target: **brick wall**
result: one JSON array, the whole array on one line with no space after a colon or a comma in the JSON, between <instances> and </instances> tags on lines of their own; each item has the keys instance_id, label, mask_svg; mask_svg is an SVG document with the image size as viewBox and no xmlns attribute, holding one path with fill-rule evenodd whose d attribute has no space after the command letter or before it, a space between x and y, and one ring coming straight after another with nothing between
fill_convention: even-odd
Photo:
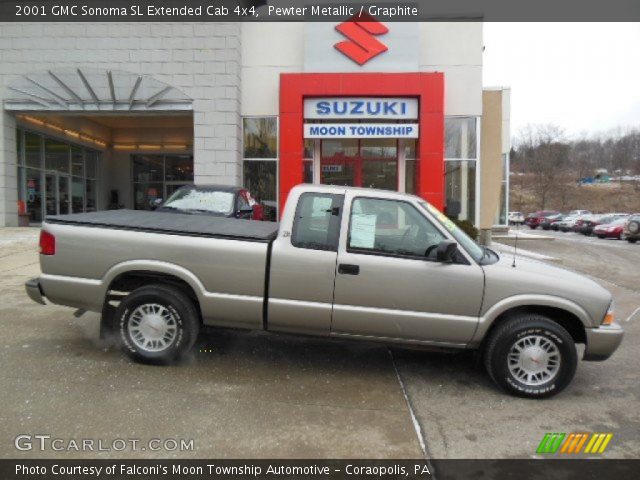
<instances>
[{"instance_id":1,"label":"brick wall","mask_svg":"<svg viewBox=\"0 0 640 480\"><path fill-rule=\"evenodd\" d=\"M0 23L0 100L6 96L6 87L22 75L54 69L77 67L90 69L119 70L152 76L181 90L193 99L194 119L194 169L196 183L216 183L237 184L241 183L240 143L240 25L235 23L113 23L72 23L26 24ZM17 190L16 177L15 126L12 116L4 112L0 117L0 225L12 225L17 222L16 211Z\"/></svg>"}]
</instances>

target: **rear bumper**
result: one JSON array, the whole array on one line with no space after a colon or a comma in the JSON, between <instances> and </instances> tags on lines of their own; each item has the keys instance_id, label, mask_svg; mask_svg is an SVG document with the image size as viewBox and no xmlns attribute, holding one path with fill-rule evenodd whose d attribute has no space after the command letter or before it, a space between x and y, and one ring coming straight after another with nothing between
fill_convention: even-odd
<instances>
[{"instance_id":1,"label":"rear bumper","mask_svg":"<svg viewBox=\"0 0 640 480\"><path fill-rule=\"evenodd\" d=\"M615 351L619 347L624 335L624 330L618 323L612 323L614 324L601 326L597 328L586 328L586 345L583 360L590 361L602 361L608 359Z\"/></svg>"},{"instance_id":2,"label":"rear bumper","mask_svg":"<svg viewBox=\"0 0 640 480\"><path fill-rule=\"evenodd\" d=\"M43 305L47 305L44 300L45 297L43 292L38 278L34 278L29 280L25 284L25 289L28 296L35 302Z\"/></svg>"}]
</instances>

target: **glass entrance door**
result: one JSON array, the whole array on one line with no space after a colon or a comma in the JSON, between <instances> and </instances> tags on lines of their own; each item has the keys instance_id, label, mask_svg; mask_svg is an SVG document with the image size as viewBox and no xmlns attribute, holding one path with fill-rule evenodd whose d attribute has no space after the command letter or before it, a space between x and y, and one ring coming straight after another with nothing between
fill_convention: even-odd
<instances>
[{"instance_id":1,"label":"glass entrance door","mask_svg":"<svg viewBox=\"0 0 640 480\"><path fill-rule=\"evenodd\" d=\"M47 216L68 214L70 205L70 177L66 175L62 175L51 173L47 173L45 176L45 212Z\"/></svg>"},{"instance_id":2,"label":"glass entrance door","mask_svg":"<svg viewBox=\"0 0 640 480\"><path fill-rule=\"evenodd\" d=\"M326 139L321 141L321 162L320 175L322 184L351 186L384 189L398 191L398 154L397 139Z\"/></svg>"}]
</instances>

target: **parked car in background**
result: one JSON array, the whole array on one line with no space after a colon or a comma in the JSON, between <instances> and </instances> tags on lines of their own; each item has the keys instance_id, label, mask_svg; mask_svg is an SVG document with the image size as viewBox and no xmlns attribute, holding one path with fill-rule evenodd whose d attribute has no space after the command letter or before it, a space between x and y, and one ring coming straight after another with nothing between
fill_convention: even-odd
<instances>
[{"instance_id":1,"label":"parked car in background","mask_svg":"<svg viewBox=\"0 0 640 480\"><path fill-rule=\"evenodd\" d=\"M608 224L620 218L625 218L628 214L613 213L615 214L592 215L584 219L577 231L583 235L590 236L593 232L595 227L599 225Z\"/></svg>"},{"instance_id":2,"label":"parked car in background","mask_svg":"<svg viewBox=\"0 0 640 480\"><path fill-rule=\"evenodd\" d=\"M551 210L544 210L531 213L527 216L524 223L532 229L536 229L547 217L560 214L560 212Z\"/></svg>"},{"instance_id":3,"label":"parked car in background","mask_svg":"<svg viewBox=\"0 0 640 480\"><path fill-rule=\"evenodd\" d=\"M628 217L619 217L608 223L604 223L597 225L593 228L593 234L599 238L603 239L606 238L612 238L621 239L623 235L625 225L626 225Z\"/></svg>"},{"instance_id":4,"label":"parked car in background","mask_svg":"<svg viewBox=\"0 0 640 480\"><path fill-rule=\"evenodd\" d=\"M578 215L575 221L572 226L572 230L575 232L580 233L581 231L582 226L587 222L591 220L594 215L592 214L586 214L584 215Z\"/></svg>"},{"instance_id":5,"label":"parked car in background","mask_svg":"<svg viewBox=\"0 0 640 480\"><path fill-rule=\"evenodd\" d=\"M525 219L524 214L521 212L513 211L508 213L508 223L511 225L520 225L524 223Z\"/></svg>"},{"instance_id":6,"label":"parked car in background","mask_svg":"<svg viewBox=\"0 0 640 480\"><path fill-rule=\"evenodd\" d=\"M262 205L255 201L250 192L246 189L241 187L224 185L188 185L178 189L154 211L161 212L166 212L209 215L219 217L258 220L264 220L264 211Z\"/></svg>"},{"instance_id":7,"label":"parked car in background","mask_svg":"<svg viewBox=\"0 0 640 480\"><path fill-rule=\"evenodd\" d=\"M552 229L557 231L566 232L572 231L574 225L580 216L576 215L567 215L557 222L553 223Z\"/></svg>"},{"instance_id":8,"label":"parked car in background","mask_svg":"<svg viewBox=\"0 0 640 480\"><path fill-rule=\"evenodd\" d=\"M544 230L550 230L555 223L561 220L566 216L562 214L558 214L556 215L551 215L545 218L541 224L540 223L540 227Z\"/></svg>"},{"instance_id":9,"label":"parked car in background","mask_svg":"<svg viewBox=\"0 0 640 480\"><path fill-rule=\"evenodd\" d=\"M629 217L625 223L623 230L623 237L630 243L636 243L640 237L640 214L634 214Z\"/></svg>"}]
</instances>

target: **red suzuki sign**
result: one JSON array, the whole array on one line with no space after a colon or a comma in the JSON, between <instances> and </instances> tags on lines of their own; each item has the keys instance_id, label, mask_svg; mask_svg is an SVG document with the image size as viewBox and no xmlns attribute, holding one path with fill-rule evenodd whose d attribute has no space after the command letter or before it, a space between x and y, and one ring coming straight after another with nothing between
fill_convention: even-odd
<instances>
[{"instance_id":1,"label":"red suzuki sign","mask_svg":"<svg viewBox=\"0 0 640 480\"><path fill-rule=\"evenodd\" d=\"M374 37L388 33L388 28L368 14L364 14L360 16L354 16L348 21L342 23L336 26L336 30L346 37L349 40L340 42L334 45L336 49L349 58L360 65L364 64L376 56L388 50L387 46Z\"/></svg>"}]
</instances>

